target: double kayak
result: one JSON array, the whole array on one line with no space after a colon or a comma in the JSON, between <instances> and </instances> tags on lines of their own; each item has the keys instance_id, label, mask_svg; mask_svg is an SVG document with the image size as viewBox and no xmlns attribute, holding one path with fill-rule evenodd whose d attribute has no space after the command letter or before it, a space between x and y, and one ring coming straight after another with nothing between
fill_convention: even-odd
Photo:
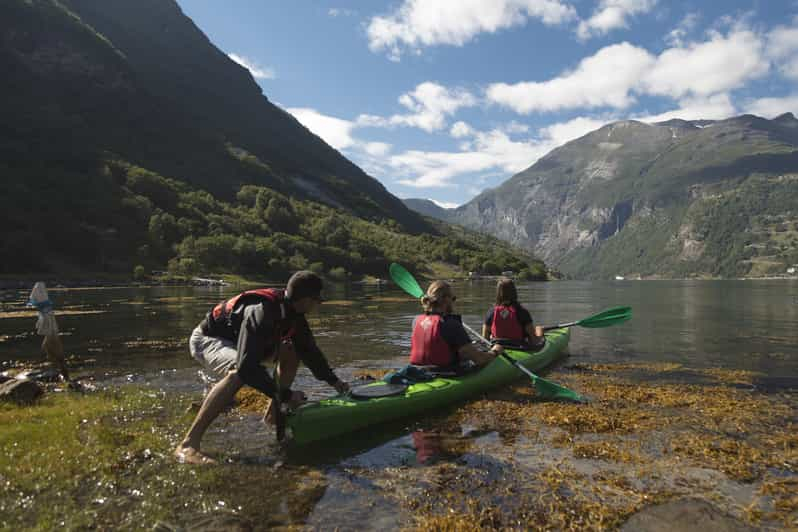
<instances>
[{"instance_id":1,"label":"double kayak","mask_svg":"<svg viewBox=\"0 0 798 532\"><path fill-rule=\"evenodd\" d=\"M429 381L410 385L402 394L368 399L358 399L344 395L306 404L288 415L286 423L294 442L301 445L342 435L370 426L396 419L408 417L467 400L476 395L512 382L523 376L509 361L499 357L481 370L459 377L439 377ZM538 371L553 363L563 354L570 337L569 328L546 331L546 342L543 348L534 352L519 351L506 349L508 355L531 371Z\"/></svg>"}]
</instances>

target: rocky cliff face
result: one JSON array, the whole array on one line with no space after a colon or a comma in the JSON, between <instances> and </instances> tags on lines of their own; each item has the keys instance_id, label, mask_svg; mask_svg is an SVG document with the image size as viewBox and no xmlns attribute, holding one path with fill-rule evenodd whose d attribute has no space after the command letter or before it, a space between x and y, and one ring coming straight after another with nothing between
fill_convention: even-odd
<instances>
[{"instance_id":1,"label":"rocky cliff face","mask_svg":"<svg viewBox=\"0 0 798 532\"><path fill-rule=\"evenodd\" d=\"M484 192L465 205L448 213L451 221L495 235L529 250L573 277L600 278L617 274L651 276L731 276L781 273L798 258L798 121L790 113L772 120L746 115L723 121L672 121L650 125L634 121L615 122L556 149L497 188Z\"/></svg>"}]
</instances>

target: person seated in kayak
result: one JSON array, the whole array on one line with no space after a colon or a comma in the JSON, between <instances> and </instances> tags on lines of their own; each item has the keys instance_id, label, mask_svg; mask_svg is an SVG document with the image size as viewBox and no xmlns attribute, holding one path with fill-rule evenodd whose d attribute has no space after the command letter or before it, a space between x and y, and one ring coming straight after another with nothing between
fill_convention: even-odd
<instances>
[{"instance_id":1,"label":"person seated in kayak","mask_svg":"<svg viewBox=\"0 0 798 532\"><path fill-rule=\"evenodd\" d=\"M439 280L432 283L421 300L424 313L414 319L411 343L411 354L410 363L414 365L446 367L456 366L463 361L469 360L480 366L487 364L503 351L502 347L497 345L487 352L478 349L471 341L462 323L461 317L453 313L456 298L449 283Z\"/></svg>"},{"instance_id":2,"label":"person seated in kayak","mask_svg":"<svg viewBox=\"0 0 798 532\"><path fill-rule=\"evenodd\" d=\"M517 289L513 280L504 278L499 280L497 284L495 305L487 312L482 330L483 338L508 345L534 349L544 342L542 328L534 326L532 315L518 301Z\"/></svg>"},{"instance_id":3,"label":"person seated in kayak","mask_svg":"<svg viewBox=\"0 0 798 532\"><path fill-rule=\"evenodd\" d=\"M213 463L211 459L200 452L200 441L208 427L233 399L238 390L246 384L274 399L278 392L282 401L296 406L305 400L304 393L290 389L301 359L317 379L325 381L341 393L348 391L348 386L335 375L322 352L316 344L305 315L316 310L321 302L322 281L314 272L298 271L289 279L285 290L271 289L258 289L245 292L215 306L193 331L190 340L190 351L193 357L222 379L211 389L189 431L174 452L177 459L187 463ZM276 359L278 363L276 373L279 386L261 362ZM267 412L268 418L275 405L273 400Z\"/></svg>"}]
</instances>

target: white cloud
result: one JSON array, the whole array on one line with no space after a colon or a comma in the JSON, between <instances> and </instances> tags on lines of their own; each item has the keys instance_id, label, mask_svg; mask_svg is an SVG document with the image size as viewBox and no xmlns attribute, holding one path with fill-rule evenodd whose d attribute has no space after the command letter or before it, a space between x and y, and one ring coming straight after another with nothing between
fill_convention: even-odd
<instances>
[{"instance_id":1,"label":"white cloud","mask_svg":"<svg viewBox=\"0 0 798 532\"><path fill-rule=\"evenodd\" d=\"M599 119L584 117L578 117L566 122L557 123L541 128L540 132L542 138L546 139L546 143L550 145L554 148L581 137L612 122L616 118Z\"/></svg>"},{"instance_id":2,"label":"white cloud","mask_svg":"<svg viewBox=\"0 0 798 532\"><path fill-rule=\"evenodd\" d=\"M405 93L399 97L399 103L411 112L407 114L396 114L387 118L373 115L362 114L357 119L357 124L366 127L380 127L403 126L416 127L428 132L437 131L446 128L446 118L456 113L460 108L473 106L478 103L477 98L464 89L449 89L439 84L432 82L425 82L420 84L411 92Z\"/></svg>"},{"instance_id":3,"label":"white cloud","mask_svg":"<svg viewBox=\"0 0 798 532\"><path fill-rule=\"evenodd\" d=\"M329 145L338 150L349 148L357 143L351 134L356 125L355 123L323 114L313 109L307 108L290 108L286 110L293 115L296 119L311 131L320 137Z\"/></svg>"},{"instance_id":4,"label":"white cloud","mask_svg":"<svg viewBox=\"0 0 798 532\"><path fill-rule=\"evenodd\" d=\"M637 94L665 96L680 100L705 99L742 87L749 81L767 75L770 64L764 52L763 39L755 33L738 25L725 34L712 31L706 41L666 49L657 58L644 49L625 42L605 47L580 62L576 69L564 73L558 77L543 82L497 83L490 85L486 91L487 100L524 114L578 108L610 107L616 109L625 109L635 103Z\"/></svg>"},{"instance_id":5,"label":"white cloud","mask_svg":"<svg viewBox=\"0 0 798 532\"><path fill-rule=\"evenodd\" d=\"M276 79L276 74L274 69L260 66L255 62L243 56L233 53L229 53L228 57L235 62L248 70L255 79Z\"/></svg>"},{"instance_id":6,"label":"white cloud","mask_svg":"<svg viewBox=\"0 0 798 532\"><path fill-rule=\"evenodd\" d=\"M770 119L790 111L791 112L798 115L798 93L783 97L769 97L757 99L752 101L747 104L745 109L746 113L750 113Z\"/></svg>"},{"instance_id":7,"label":"white cloud","mask_svg":"<svg viewBox=\"0 0 798 532\"><path fill-rule=\"evenodd\" d=\"M462 138L470 136L475 132L472 127L463 121L459 121L452 125L450 131L450 135L455 138Z\"/></svg>"},{"instance_id":8,"label":"white cloud","mask_svg":"<svg viewBox=\"0 0 798 532\"><path fill-rule=\"evenodd\" d=\"M656 63L643 80L641 90L649 94L670 96L676 98L689 94L706 96L742 87L748 81L765 75L769 69L769 63L764 56L762 39L751 30L743 29L735 29L725 36L716 32L711 33L708 41L666 50L658 57Z\"/></svg>"},{"instance_id":9,"label":"white cloud","mask_svg":"<svg viewBox=\"0 0 798 532\"><path fill-rule=\"evenodd\" d=\"M487 171L498 171L501 175L510 176L532 165L541 157L560 145L583 135L606 124L608 120L579 117L564 123L554 124L539 130L537 137L520 140L512 140L506 130L513 128L506 125L487 131L477 131L469 128L468 133L472 138L468 144L461 146L461 152L426 152L414 150L395 155L388 160L388 164L394 172L406 175L398 182L404 185L419 188L434 188L455 186L453 179ZM456 186L466 186L463 182Z\"/></svg>"},{"instance_id":10,"label":"white cloud","mask_svg":"<svg viewBox=\"0 0 798 532\"><path fill-rule=\"evenodd\" d=\"M368 24L367 31L370 49L375 52L385 50L391 60L398 61L406 47L418 53L422 47L443 44L462 46L481 33L494 33L500 30L525 24L529 18L540 19L545 25L558 25L573 19L576 15L573 7L558 0L492 0L488 1L470 0L447 1L435 0L406 0L390 15L373 17Z\"/></svg>"},{"instance_id":11,"label":"white cloud","mask_svg":"<svg viewBox=\"0 0 798 532\"><path fill-rule=\"evenodd\" d=\"M591 37L604 35L615 29L628 27L627 19L635 15L649 12L656 4L656 0L601 0L600 4L589 19L580 22L577 29L578 39L585 40Z\"/></svg>"},{"instance_id":12,"label":"white cloud","mask_svg":"<svg viewBox=\"0 0 798 532\"><path fill-rule=\"evenodd\" d=\"M671 47L680 47L684 45L684 40L696 27L700 19L700 14L696 12L691 12L686 15L675 28L666 35L665 40Z\"/></svg>"},{"instance_id":13,"label":"white cloud","mask_svg":"<svg viewBox=\"0 0 798 532\"><path fill-rule=\"evenodd\" d=\"M293 115L296 119L311 131L320 137L328 144L338 150L347 150L354 151L364 158L363 164L368 166L370 170L375 171L382 167L378 159L387 156L393 147L389 144L382 142L368 142L353 136L353 130L359 127L358 123L322 114L311 108L290 108L286 110Z\"/></svg>"},{"instance_id":14,"label":"white cloud","mask_svg":"<svg viewBox=\"0 0 798 532\"><path fill-rule=\"evenodd\" d=\"M483 171L494 167L494 162L489 155L477 152L427 152L416 150L410 150L398 155L394 155L389 160L389 165L397 172L406 174L407 176L397 181L401 184L418 188L435 188L452 186L451 178L457 175Z\"/></svg>"},{"instance_id":15,"label":"white cloud","mask_svg":"<svg viewBox=\"0 0 798 532\"><path fill-rule=\"evenodd\" d=\"M651 123L665 121L673 119L694 120L706 119L709 120L720 120L728 118L737 114L737 110L728 93L720 93L708 97L702 96L686 98L679 101L679 108L655 115L646 115L637 117L638 120Z\"/></svg>"},{"instance_id":16,"label":"white cloud","mask_svg":"<svg viewBox=\"0 0 798 532\"><path fill-rule=\"evenodd\" d=\"M446 202L440 201L430 198L427 199L440 207L446 209L453 209L459 206L459 204L454 202Z\"/></svg>"},{"instance_id":17,"label":"white cloud","mask_svg":"<svg viewBox=\"0 0 798 532\"><path fill-rule=\"evenodd\" d=\"M497 83L490 85L486 92L487 100L508 107L519 113L527 114L534 111L553 111L571 108L589 108L607 106L618 108L626 108L636 102L631 91L655 61L654 57L645 50L625 42L603 48L593 55L582 60L576 69L561 76L544 82L523 82L515 84Z\"/></svg>"},{"instance_id":18,"label":"white cloud","mask_svg":"<svg viewBox=\"0 0 798 532\"><path fill-rule=\"evenodd\" d=\"M777 64L779 69L782 74L791 79L798 80L798 16L793 21L793 26L778 26L769 33L767 41L767 54Z\"/></svg>"},{"instance_id":19,"label":"white cloud","mask_svg":"<svg viewBox=\"0 0 798 532\"><path fill-rule=\"evenodd\" d=\"M368 142L363 145L365 151L370 155L377 157L381 157L386 155L390 152L391 148L391 144L380 142Z\"/></svg>"}]
</instances>

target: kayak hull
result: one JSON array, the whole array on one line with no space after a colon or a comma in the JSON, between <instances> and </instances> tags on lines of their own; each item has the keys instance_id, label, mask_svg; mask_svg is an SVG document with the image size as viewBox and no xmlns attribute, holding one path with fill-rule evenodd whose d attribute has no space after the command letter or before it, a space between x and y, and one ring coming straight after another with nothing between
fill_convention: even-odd
<instances>
[{"instance_id":1,"label":"kayak hull","mask_svg":"<svg viewBox=\"0 0 798 532\"><path fill-rule=\"evenodd\" d=\"M301 445L342 435L362 428L392 420L416 415L420 413L463 401L494 388L511 383L523 375L507 361L499 357L479 371L462 377L442 378L409 386L404 394L363 400L339 396L304 405L288 416L287 424L294 442ZM531 371L537 371L553 363L562 355L569 341L569 329L558 329L546 332L546 346L536 352L505 350L511 357Z\"/></svg>"}]
</instances>

